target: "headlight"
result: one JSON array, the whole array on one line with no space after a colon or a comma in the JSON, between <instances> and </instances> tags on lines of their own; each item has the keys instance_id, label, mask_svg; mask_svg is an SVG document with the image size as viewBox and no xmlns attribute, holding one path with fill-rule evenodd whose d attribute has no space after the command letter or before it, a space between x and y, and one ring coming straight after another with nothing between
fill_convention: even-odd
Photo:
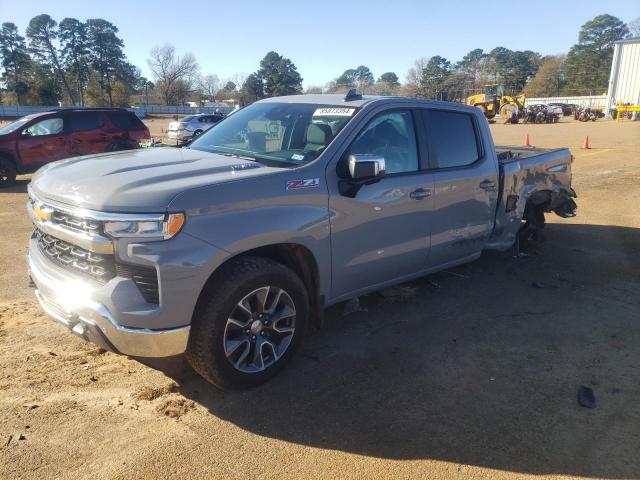
<instances>
[{"instance_id":1,"label":"headlight","mask_svg":"<svg viewBox=\"0 0 640 480\"><path fill-rule=\"evenodd\" d=\"M144 238L169 239L176 235L181 229L185 221L185 213L168 214L164 220L156 220L150 221L146 220L130 221L108 221L104 223L104 229L105 233L114 238Z\"/></svg>"}]
</instances>

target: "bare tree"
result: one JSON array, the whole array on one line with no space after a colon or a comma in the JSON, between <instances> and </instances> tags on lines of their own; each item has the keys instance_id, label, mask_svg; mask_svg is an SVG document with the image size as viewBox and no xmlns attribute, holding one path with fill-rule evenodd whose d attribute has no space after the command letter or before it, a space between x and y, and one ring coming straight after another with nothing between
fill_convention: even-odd
<instances>
[{"instance_id":1,"label":"bare tree","mask_svg":"<svg viewBox=\"0 0 640 480\"><path fill-rule=\"evenodd\" d=\"M227 82L223 82L226 84L229 81L233 82L237 87L238 88L239 88L244 84L246 80L248 75L243 72L239 72L241 73L236 73L227 79Z\"/></svg>"},{"instance_id":2,"label":"bare tree","mask_svg":"<svg viewBox=\"0 0 640 480\"><path fill-rule=\"evenodd\" d=\"M179 100L184 100L192 87L194 81L197 77L199 66L193 54L188 53L180 57L176 54L175 47L169 44L152 48L148 64L156 80L156 88L167 106L175 103Z\"/></svg>"},{"instance_id":3,"label":"bare tree","mask_svg":"<svg viewBox=\"0 0 640 480\"><path fill-rule=\"evenodd\" d=\"M640 37L640 17L638 17L628 23L627 26L633 38L634 37Z\"/></svg>"},{"instance_id":4,"label":"bare tree","mask_svg":"<svg viewBox=\"0 0 640 480\"><path fill-rule=\"evenodd\" d=\"M214 74L209 74L205 76L198 79L198 87L200 91L202 97L206 98L207 101L214 102L216 101L216 96L221 88L221 82L218 76Z\"/></svg>"},{"instance_id":5,"label":"bare tree","mask_svg":"<svg viewBox=\"0 0 640 480\"><path fill-rule=\"evenodd\" d=\"M429 57L422 57L414 61L414 65L409 70L407 74L405 84L403 88L402 94L410 96L416 96L418 92L419 87L423 72L429 60Z\"/></svg>"}]
</instances>

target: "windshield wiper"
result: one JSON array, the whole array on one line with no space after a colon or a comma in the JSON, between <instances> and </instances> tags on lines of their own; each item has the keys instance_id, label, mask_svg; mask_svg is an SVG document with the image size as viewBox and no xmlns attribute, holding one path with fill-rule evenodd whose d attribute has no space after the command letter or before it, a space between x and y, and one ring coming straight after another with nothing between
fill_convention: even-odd
<instances>
[{"instance_id":1,"label":"windshield wiper","mask_svg":"<svg viewBox=\"0 0 640 480\"><path fill-rule=\"evenodd\" d=\"M278 157L262 155L259 156L252 152L245 153L247 150L217 145L204 149L208 152L242 159L246 159L269 166L275 166L281 168L279 165L273 165L283 163L289 166L293 165L296 166L300 166L300 163Z\"/></svg>"},{"instance_id":2,"label":"windshield wiper","mask_svg":"<svg viewBox=\"0 0 640 480\"><path fill-rule=\"evenodd\" d=\"M256 157L254 157L227 152L222 152L214 151L213 153L219 154L224 156L231 157L248 160L255 161L257 161Z\"/></svg>"}]
</instances>

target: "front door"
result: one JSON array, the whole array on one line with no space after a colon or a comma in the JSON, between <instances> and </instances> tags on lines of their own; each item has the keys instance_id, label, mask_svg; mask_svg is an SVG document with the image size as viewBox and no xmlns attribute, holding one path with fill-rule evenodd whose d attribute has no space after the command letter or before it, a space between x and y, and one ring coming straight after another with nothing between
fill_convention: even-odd
<instances>
[{"instance_id":1,"label":"front door","mask_svg":"<svg viewBox=\"0 0 640 480\"><path fill-rule=\"evenodd\" d=\"M53 161L68 157L67 136L64 126L64 121L62 117L51 117L34 122L22 130L18 140L18 150L22 166L26 170L35 169L40 165Z\"/></svg>"},{"instance_id":2,"label":"front door","mask_svg":"<svg viewBox=\"0 0 640 480\"><path fill-rule=\"evenodd\" d=\"M431 246L428 263L430 267L439 267L469 259L479 254L492 232L498 195L499 183L497 162L493 145L482 145L477 117L467 112L441 109L443 110L423 110L423 127L426 131L429 147L429 158L434 178L434 207L432 219Z\"/></svg>"},{"instance_id":3,"label":"front door","mask_svg":"<svg viewBox=\"0 0 640 480\"><path fill-rule=\"evenodd\" d=\"M340 194L338 186L331 184L329 204L331 219L332 273L332 297L336 299L369 289L377 285L413 274L424 268L429 250L430 225L429 219L432 209L433 175L423 170L417 139L413 112L407 109L380 112L372 118L358 135L341 158L338 168L340 177L346 177L345 159L351 154L367 154L385 157L386 175L376 183L362 186L354 196Z\"/></svg>"}]
</instances>

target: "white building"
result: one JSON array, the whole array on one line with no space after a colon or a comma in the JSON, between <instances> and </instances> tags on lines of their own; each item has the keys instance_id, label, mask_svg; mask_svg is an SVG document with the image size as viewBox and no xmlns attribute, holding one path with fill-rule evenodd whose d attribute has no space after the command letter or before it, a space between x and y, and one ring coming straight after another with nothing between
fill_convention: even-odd
<instances>
[{"instance_id":1,"label":"white building","mask_svg":"<svg viewBox=\"0 0 640 480\"><path fill-rule=\"evenodd\" d=\"M614 51L606 103L607 107L605 111L609 112L611 108L618 104L623 104L628 103L636 106L640 105L640 37L636 37L615 42Z\"/></svg>"}]
</instances>

